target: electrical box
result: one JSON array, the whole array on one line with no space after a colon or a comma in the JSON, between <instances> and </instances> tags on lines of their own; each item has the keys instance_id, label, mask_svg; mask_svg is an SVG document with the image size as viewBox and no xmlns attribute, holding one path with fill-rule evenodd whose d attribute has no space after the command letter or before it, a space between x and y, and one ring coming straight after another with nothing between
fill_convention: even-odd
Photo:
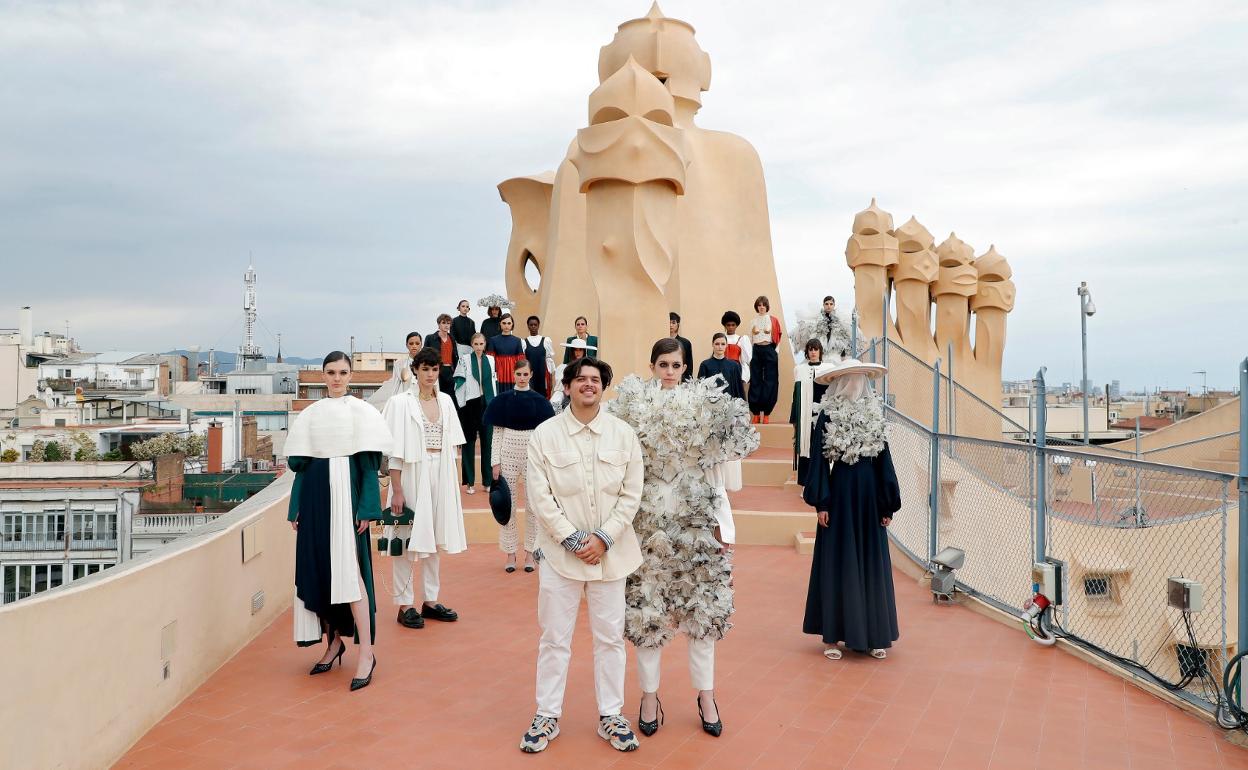
<instances>
[{"instance_id":1,"label":"electrical box","mask_svg":"<svg viewBox=\"0 0 1248 770\"><path fill-rule=\"evenodd\" d=\"M1199 582L1181 577L1168 577L1167 582L1167 602L1170 607L1183 611L1198 612L1203 609L1203 585Z\"/></svg>"},{"instance_id":2,"label":"electrical box","mask_svg":"<svg viewBox=\"0 0 1248 770\"><path fill-rule=\"evenodd\" d=\"M1062 589L1064 576L1064 564L1056 559L1034 563L1032 570L1033 590L1049 599L1051 604L1056 606L1063 604L1063 593Z\"/></svg>"}]
</instances>

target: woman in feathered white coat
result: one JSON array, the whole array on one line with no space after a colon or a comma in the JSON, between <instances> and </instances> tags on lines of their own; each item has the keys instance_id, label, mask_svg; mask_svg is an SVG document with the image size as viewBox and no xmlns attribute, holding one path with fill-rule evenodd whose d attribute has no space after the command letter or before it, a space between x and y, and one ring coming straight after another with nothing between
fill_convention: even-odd
<instances>
[{"instance_id":1,"label":"woman in feathered white coat","mask_svg":"<svg viewBox=\"0 0 1248 770\"><path fill-rule=\"evenodd\" d=\"M409 628L422 628L426 619L453 621L458 619L457 614L440 603L439 553L461 553L467 547L456 467L456 449L466 443L452 397L438 389L441 360L439 351L426 347L416 354L412 364L418 386L388 399L382 414L394 439L388 465L391 481L391 510L397 514L407 505L414 513L412 525L396 527L396 536L407 545L403 554L392 559L393 590L399 609L397 622ZM418 560L421 564L423 607L416 609L413 566Z\"/></svg>"},{"instance_id":2,"label":"woman in feathered white coat","mask_svg":"<svg viewBox=\"0 0 1248 770\"><path fill-rule=\"evenodd\" d=\"M645 461L645 481L641 504L633 523L644 555L642 565L626 579L625 637L634 644L642 692L638 728L648 737L658 730L663 720L659 696L662 651L679 631L688 637L690 674L704 731L718 738L723 728L714 696L714 646L728 631L733 607L732 570L727 547L732 516L716 468L727 461L746 457L758 447L760 438L751 426L745 402L727 395L717 379L680 383L686 363L681 345L674 338L662 338L653 345L650 359L654 380L646 383L631 375L618 386L617 397L608 407L610 413L627 422L637 433Z\"/></svg>"}]
</instances>

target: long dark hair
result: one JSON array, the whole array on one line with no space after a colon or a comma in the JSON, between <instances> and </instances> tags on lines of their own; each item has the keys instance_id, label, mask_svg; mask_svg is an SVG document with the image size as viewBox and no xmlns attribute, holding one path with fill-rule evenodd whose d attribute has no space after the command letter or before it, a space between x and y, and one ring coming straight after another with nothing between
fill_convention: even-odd
<instances>
[{"instance_id":1,"label":"long dark hair","mask_svg":"<svg viewBox=\"0 0 1248 770\"><path fill-rule=\"evenodd\" d=\"M658 358L663 355L677 352L681 354L681 358L682 364L685 364L683 347L678 340L670 337L664 337L656 341L652 347L650 355L650 364L655 364Z\"/></svg>"},{"instance_id":2,"label":"long dark hair","mask_svg":"<svg viewBox=\"0 0 1248 770\"><path fill-rule=\"evenodd\" d=\"M348 369L352 369L352 363L350 358L347 353L339 350L335 350L326 355L321 366L323 371L331 364L340 361L346 362Z\"/></svg>"}]
</instances>

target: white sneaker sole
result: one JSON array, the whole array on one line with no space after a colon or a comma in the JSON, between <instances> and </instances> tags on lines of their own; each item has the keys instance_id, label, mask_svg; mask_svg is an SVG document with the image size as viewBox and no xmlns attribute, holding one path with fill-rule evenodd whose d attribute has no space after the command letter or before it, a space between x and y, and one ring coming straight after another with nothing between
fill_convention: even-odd
<instances>
[{"instance_id":1,"label":"white sneaker sole","mask_svg":"<svg viewBox=\"0 0 1248 770\"><path fill-rule=\"evenodd\" d=\"M522 738L520 749L526 753L539 753L545 750L551 741L558 737L559 733L559 727L557 723L552 734L547 737L546 742L537 747L530 744Z\"/></svg>"}]
</instances>

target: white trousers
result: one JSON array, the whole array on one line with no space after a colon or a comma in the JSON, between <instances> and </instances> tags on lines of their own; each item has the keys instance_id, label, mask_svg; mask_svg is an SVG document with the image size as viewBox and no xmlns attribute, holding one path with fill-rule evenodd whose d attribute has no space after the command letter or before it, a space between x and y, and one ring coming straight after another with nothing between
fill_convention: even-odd
<instances>
[{"instance_id":1,"label":"white trousers","mask_svg":"<svg viewBox=\"0 0 1248 770\"><path fill-rule=\"evenodd\" d=\"M691 681L694 689L700 691L714 689L714 671L715 641L710 639L697 640L688 638L688 655ZM639 682L643 692L650 693L658 692L660 686L662 653L664 647L635 647L638 670Z\"/></svg>"},{"instance_id":2,"label":"white trousers","mask_svg":"<svg viewBox=\"0 0 1248 770\"><path fill-rule=\"evenodd\" d=\"M396 605L412 605L419 604L415 600L416 591L413 562L409 557L410 552L405 552L404 556L392 557L392 588ZM439 554L433 554L420 559L423 601L433 603L437 602L440 586L439 563ZM410 527L396 527L396 530L410 530Z\"/></svg>"},{"instance_id":3,"label":"white trousers","mask_svg":"<svg viewBox=\"0 0 1248 770\"><path fill-rule=\"evenodd\" d=\"M544 560L539 563L538 621L542 632L539 644L536 678L537 714L558 719L561 715L571 653L571 645L582 595L586 596L593 640L595 687L599 716L620 715L623 707L626 663L627 658L624 639L625 599L625 580L601 581L578 581L563 577Z\"/></svg>"}]
</instances>

